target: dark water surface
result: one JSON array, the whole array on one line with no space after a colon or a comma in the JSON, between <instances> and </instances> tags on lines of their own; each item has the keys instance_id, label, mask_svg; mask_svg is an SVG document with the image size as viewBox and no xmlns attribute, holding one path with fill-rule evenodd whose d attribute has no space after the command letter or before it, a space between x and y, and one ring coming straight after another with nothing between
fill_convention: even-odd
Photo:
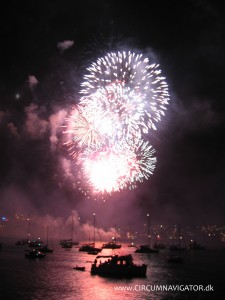
<instances>
[{"instance_id":1,"label":"dark water surface","mask_svg":"<svg viewBox=\"0 0 225 300\"><path fill-rule=\"evenodd\" d=\"M53 253L46 254L46 258L32 260L25 258L24 252L24 246L9 246L3 245L0 255L0 300L41 300L45 299L52 300L97 299L95 300L110 299L116 299L120 300L127 299L151 299L155 300L168 299L225 299L225 252L220 249L216 250L200 250L192 251L188 250L183 252L184 264L171 264L167 263L166 258L168 251L164 250L157 254L138 254L134 253L135 249L124 246L116 253L121 254L132 253L135 263L139 264L146 263L148 266L146 278L123 279L110 279L90 274L91 263L95 260L95 256L80 252L77 247L67 251L59 246L55 248ZM209 285L213 286L214 291L176 291L166 290L162 291L156 290L163 286L169 289L173 285L177 285L184 289L191 285L195 285L195 290L199 284L205 288ZM72 269L77 265L86 267L84 272ZM104 250L103 254L111 254L111 250Z\"/></svg>"}]
</instances>

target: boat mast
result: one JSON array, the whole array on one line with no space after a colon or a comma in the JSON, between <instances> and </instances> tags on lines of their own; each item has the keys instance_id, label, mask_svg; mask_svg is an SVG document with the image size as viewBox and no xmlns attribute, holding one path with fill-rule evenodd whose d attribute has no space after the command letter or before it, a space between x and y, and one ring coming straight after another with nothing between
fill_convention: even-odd
<instances>
[{"instance_id":1,"label":"boat mast","mask_svg":"<svg viewBox=\"0 0 225 300\"><path fill-rule=\"evenodd\" d=\"M180 229L180 224L178 224L178 242L179 248L180 250L181 242Z\"/></svg>"},{"instance_id":2,"label":"boat mast","mask_svg":"<svg viewBox=\"0 0 225 300\"><path fill-rule=\"evenodd\" d=\"M48 224L47 226L47 241L46 242L48 247Z\"/></svg>"},{"instance_id":3,"label":"boat mast","mask_svg":"<svg viewBox=\"0 0 225 300\"><path fill-rule=\"evenodd\" d=\"M73 223L73 215L72 218L72 242L73 240L73 228L74 230L73 226L74 228Z\"/></svg>"},{"instance_id":4,"label":"boat mast","mask_svg":"<svg viewBox=\"0 0 225 300\"><path fill-rule=\"evenodd\" d=\"M95 213L93 213L94 221L94 248L95 246Z\"/></svg>"},{"instance_id":5,"label":"boat mast","mask_svg":"<svg viewBox=\"0 0 225 300\"><path fill-rule=\"evenodd\" d=\"M147 224L148 228L147 228L149 243L149 249L150 247L151 240L150 233L149 220L149 214L147 214L148 222L148 226Z\"/></svg>"},{"instance_id":6,"label":"boat mast","mask_svg":"<svg viewBox=\"0 0 225 300\"><path fill-rule=\"evenodd\" d=\"M28 232L27 236L28 240L28 244L30 241L30 218L28 218Z\"/></svg>"}]
</instances>

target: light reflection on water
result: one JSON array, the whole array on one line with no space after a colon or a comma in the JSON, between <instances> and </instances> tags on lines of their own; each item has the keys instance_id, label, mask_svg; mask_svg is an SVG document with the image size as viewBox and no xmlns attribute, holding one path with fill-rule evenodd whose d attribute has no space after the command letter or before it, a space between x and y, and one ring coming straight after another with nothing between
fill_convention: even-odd
<instances>
[{"instance_id":1,"label":"light reflection on water","mask_svg":"<svg viewBox=\"0 0 225 300\"><path fill-rule=\"evenodd\" d=\"M167 252L163 251L158 254L138 254L134 253L135 249L124 246L116 253L121 254L126 254L131 253L134 258L134 262L138 264L146 263L148 266L146 278L121 279L115 279L103 278L97 275L90 275L91 264L94 260L95 256L89 255L74 248L68 251L58 246L53 253L48 253L44 259L30 260L24 257L24 246L12 246L3 248L0 257L0 299L7 300L37 300L42 299L55 300L96 299L100 300L107 299L149 299L153 300L180 299L209 299L212 294L208 293L203 295L195 292L189 293L183 292L181 298L181 293L168 291L161 291L163 292L143 290L147 286L177 284L211 284L216 283L223 286L221 276L215 277L216 272L221 271L225 269L225 262L224 258L225 254L220 251L215 257L215 253L204 251L200 253L192 253L189 251L183 253L185 260L184 265L169 265L166 261ZM136 287L137 291L116 291L114 287ZM72 269L76 266L85 266L86 270L83 272ZM103 255L111 254L111 250L103 249ZM219 260L217 265L215 260L216 256ZM220 261L218 254L222 256Z\"/></svg>"}]
</instances>

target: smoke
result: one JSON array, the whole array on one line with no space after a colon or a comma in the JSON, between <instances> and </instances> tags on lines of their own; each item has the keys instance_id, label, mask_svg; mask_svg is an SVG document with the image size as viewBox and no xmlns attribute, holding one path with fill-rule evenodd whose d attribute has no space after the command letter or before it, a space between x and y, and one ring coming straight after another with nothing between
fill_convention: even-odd
<instances>
[{"instance_id":1,"label":"smoke","mask_svg":"<svg viewBox=\"0 0 225 300\"><path fill-rule=\"evenodd\" d=\"M28 81L28 85L31 90L33 90L34 87L38 85L39 82L38 82L37 78L33 75L29 75L28 78L27 83Z\"/></svg>"},{"instance_id":2,"label":"smoke","mask_svg":"<svg viewBox=\"0 0 225 300\"><path fill-rule=\"evenodd\" d=\"M12 135L16 137L17 138L19 138L18 128L16 127L14 123L11 122L7 124L7 126Z\"/></svg>"},{"instance_id":3,"label":"smoke","mask_svg":"<svg viewBox=\"0 0 225 300\"><path fill-rule=\"evenodd\" d=\"M16 205L18 211L8 217L6 214L2 223L1 236L4 239L9 238L15 242L21 239L26 239L29 234L29 239L33 240L40 239L44 242L48 239L48 244L57 244L62 239L72 239L80 243L89 241L93 241L94 237L96 242L100 242L111 241L114 236L115 238L115 228L104 229L99 227L98 224L93 225L93 220L82 223L81 218L76 210L72 210L70 214L67 218L63 217L55 217L49 214L43 215L37 215L33 209L33 213L28 213L29 205L26 197L14 189L12 189L5 192L5 196L10 198L10 201L13 197L13 193L16 193L17 197L19 196L21 201L23 196L23 206L20 210L15 201L11 201L11 205ZM121 234L117 233L117 238L119 238ZM27 207L24 206L26 202Z\"/></svg>"},{"instance_id":4,"label":"smoke","mask_svg":"<svg viewBox=\"0 0 225 300\"><path fill-rule=\"evenodd\" d=\"M57 45L57 47L60 51L62 53L66 50L70 48L74 45L74 41L72 40L66 40L62 42L59 42Z\"/></svg>"},{"instance_id":5,"label":"smoke","mask_svg":"<svg viewBox=\"0 0 225 300\"><path fill-rule=\"evenodd\" d=\"M49 118L49 123L51 135L50 136L51 149L53 152L56 148L56 145L59 139L57 133L59 133L59 130L62 129L61 127L65 119L66 114L67 114L66 110L63 109L56 112L56 113L51 115Z\"/></svg>"},{"instance_id":6,"label":"smoke","mask_svg":"<svg viewBox=\"0 0 225 300\"><path fill-rule=\"evenodd\" d=\"M179 129L182 135L184 131L188 132L199 132L197 133L203 132L221 125L224 121L224 117L219 111L214 108L213 103L213 99L209 99L196 98L191 100L188 106L184 104L181 100L174 96L172 106L173 113L176 117L173 121L173 126Z\"/></svg>"},{"instance_id":7,"label":"smoke","mask_svg":"<svg viewBox=\"0 0 225 300\"><path fill-rule=\"evenodd\" d=\"M26 115L26 119L24 127L25 127L25 130L29 135L32 139L39 139L43 137L47 130L48 122L45 120L40 118L38 114L38 107L36 104L32 103L24 109Z\"/></svg>"}]
</instances>

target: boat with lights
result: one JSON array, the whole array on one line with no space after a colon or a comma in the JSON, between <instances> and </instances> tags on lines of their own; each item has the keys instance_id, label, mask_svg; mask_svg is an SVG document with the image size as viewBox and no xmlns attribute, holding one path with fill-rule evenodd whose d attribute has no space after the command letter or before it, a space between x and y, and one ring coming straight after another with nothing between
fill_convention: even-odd
<instances>
[{"instance_id":1,"label":"boat with lights","mask_svg":"<svg viewBox=\"0 0 225 300\"><path fill-rule=\"evenodd\" d=\"M47 255L44 253L43 253L37 249L33 249L31 250L26 250L25 255L26 258L33 259L39 258L43 258Z\"/></svg>"},{"instance_id":2,"label":"boat with lights","mask_svg":"<svg viewBox=\"0 0 225 300\"><path fill-rule=\"evenodd\" d=\"M147 264L138 265L133 262L133 257L129 254L130 255L117 256L119 255L109 256L97 256L94 262L91 267L91 274L94 275L99 275L105 277L126 278L142 277L146 277L147 268ZM102 259L104 259L103 263Z\"/></svg>"}]
</instances>

